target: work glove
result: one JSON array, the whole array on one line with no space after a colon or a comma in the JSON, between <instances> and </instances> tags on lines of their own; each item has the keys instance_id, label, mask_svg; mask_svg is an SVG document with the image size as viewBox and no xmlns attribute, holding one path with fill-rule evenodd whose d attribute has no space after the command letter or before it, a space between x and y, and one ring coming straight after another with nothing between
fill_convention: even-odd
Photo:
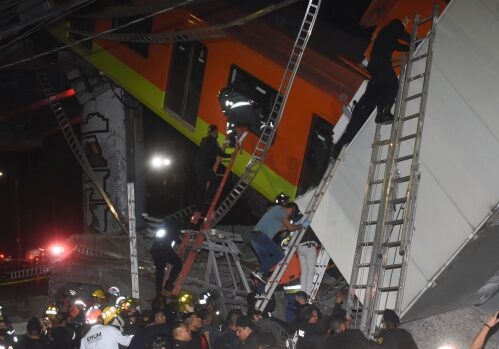
<instances>
[{"instance_id":1,"label":"work glove","mask_svg":"<svg viewBox=\"0 0 499 349\"><path fill-rule=\"evenodd\" d=\"M307 228L310 226L311 222L312 221L308 219L304 219L301 223L302 227Z\"/></svg>"}]
</instances>

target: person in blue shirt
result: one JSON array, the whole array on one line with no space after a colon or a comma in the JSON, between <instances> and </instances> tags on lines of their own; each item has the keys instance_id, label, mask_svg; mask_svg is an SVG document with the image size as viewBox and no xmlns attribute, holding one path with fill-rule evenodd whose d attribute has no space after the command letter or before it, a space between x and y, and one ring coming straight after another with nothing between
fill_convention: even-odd
<instances>
[{"instance_id":1,"label":"person in blue shirt","mask_svg":"<svg viewBox=\"0 0 499 349\"><path fill-rule=\"evenodd\" d=\"M272 240L275 234L282 230L294 231L302 228L303 224L294 224L290 222L299 210L295 203L291 202L281 206L274 206L265 213L258 222L250 234L250 243L260 263L259 271L251 274L260 281L257 287L257 293L262 293L264 290L266 279L269 270L284 258L284 253L280 246L276 245ZM307 220L307 227L309 223Z\"/></svg>"}]
</instances>

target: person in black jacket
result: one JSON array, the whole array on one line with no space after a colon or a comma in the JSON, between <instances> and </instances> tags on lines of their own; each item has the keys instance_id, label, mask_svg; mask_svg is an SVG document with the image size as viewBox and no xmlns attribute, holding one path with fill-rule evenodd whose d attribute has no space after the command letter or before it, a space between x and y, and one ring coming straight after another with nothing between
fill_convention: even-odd
<instances>
[{"instance_id":1,"label":"person in black jacket","mask_svg":"<svg viewBox=\"0 0 499 349\"><path fill-rule=\"evenodd\" d=\"M394 19L381 29L374 41L370 60L367 69L371 75L371 78L367 85L365 92L354 106L349 124L347 126L342 136L334 146L333 153L333 157L337 158L343 146L351 142L351 141L362 127L376 107L377 108L376 123L381 123L385 124L393 121L393 114L391 114L391 109L398 91L398 77L393 69L391 59L394 51L405 51L409 50L409 45L400 42L400 40L409 43L411 39L410 34L405 31L404 24L399 19Z\"/></svg>"},{"instance_id":2,"label":"person in black jacket","mask_svg":"<svg viewBox=\"0 0 499 349\"><path fill-rule=\"evenodd\" d=\"M228 158L232 155L226 153L222 150L217 142L218 133L218 129L216 125L209 125L208 131L208 135L201 140L199 154L196 158L194 164L195 173L198 186L196 194L196 202L197 210L201 211L204 205L206 205L214 196L217 186L217 181L216 174L213 170L213 166L216 160L217 156L223 158Z\"/></svg>"},{"instance_id":3,"label":"person in black jacket","mask_svg":"<svg viewBox=\"0 0 499 349\"><path fill-rule=\"evenodd\" d=\"M192 341L192 337L187 325L182 322L177 322L173 327L172 331L172 335L173 339L172 345L174 349L189 349L193 348Z\"/></svg>"},{"instance_id":4,"label":"person in black jacket","mask_svg":"<svg viewBox=\"0 0 499 349\"><path fill-rule=\"evenodd\" d=\"M146 349L153 340L159 337L170 338L171 334L170 328L166 324L166 317L162 309L156 309L154 315L154 323L140 329L133 337L128 348L131 349Z\"/></svg>"},{"instance_id":5,"label":"person in black jacket","mask_svg":"<svg viewBox=\"0 0 499 349\"><path fill-rule=\"evenodd\" d=\"M178 238L179 230L177 226L171 222L167 222L165 229L161 229L156 232L156 238L152 245L150 251L155 269L155 278L156 296L168 296L172 290L176 279L182 268L182 261L173 248L172 243ZM168 279L163 287L163 282L166 264L172 265Z\"/></svg>"},{"instance_id":6,"label":"person in black jacket","mask_svg":"<svg viewBox=\"0 0 499 349\"><path fill-rule=\"evenodd\" d=\"M67 349L75 347L76 332L74 330L67 326L65 317L61 314L58 314L55 319L54 326L51 331L51 342L50 344L52 349Z\"/></svg>"},{"instance_id":7,"label":"person in black jacket","mask_svg":"<svg viewBox=\"0 0 499 349\"><path fill-rule=\"evenodd\" d=\"M383 328L376 338L377 343L381 344L383 348L390 349L418 349L417 345L414 340L411 334L407 331L403 329L399 328L400 323L400 319L394 311L390 309L387 309L383 311L382 326Z\"/></svg>"},{"instance_id":8,"label":"person in black jacket","mask_svg":"<svg viewBox=\"0 0 499 349\"><path fill-rule=\"evenodd\" d=\"M391 109L395 99L398 89L398 78L392 66L392 56L395 51L408 51L411 39L411 35L405 31L405 25L398 19L394 19L381 29L374 42L370 60L367 69L371 75L371 79L377 91L376 101L377 113L376 122L386 123L393 121L393 114L391 114ZM406 42L401 44L400 40Z\"/></svg>"},{"instance_id":9,"label":"person in black jacket","mask_svg":"<svg viewBox=\"0 0 499 349\"><path fill-rule=\"evenodd\" d=\"M242 316L237 320L236 327L236 332L241 342L238 347L240 349L259 349L259 342L258 337L256 331L257 327L256 326L249 316Z\"/></svg>"},{"instance_id":10,"label":"person in black jacket","mask_svg":"<svg viewBox=\"0 0 499 349\"><path fill-rule=\"evenodd\" d=\"M236 333L236 324L238 320L242 315L241 310L237 309L232 309L227 316L225 324L225 329L223 333L215 339L214 349L231 349L235 348L239 345L240 341Z\"/></svg>"},{"instance_id":11,"label":"person in black jacket","mask_svg":"<svg viewBox=\"0 0 499 349\"><path fill-rule=\"evenodd\" d=\"M43 349L48 348L48 339L44 337L41 333L42 328L40 321L36 317L32 317L28 322L26 327L27 331L25 335L21 337L18 344L16 348L21 349Z\"/></svg>"},{"instance_id":12,"label":"person in black jacket","mask_svg":"<svg viewBox=\"0 0 499 349\"><path fill-rule=\"evenodd\" d=\"M334 317L331 321L330 326L330 330L333 334L326 339L323 345L322 349L372 349L381 348L378 344L367 339L359 329L349 329L349 323L347 319L343 317Z\"/></svg>"}]
</instances>

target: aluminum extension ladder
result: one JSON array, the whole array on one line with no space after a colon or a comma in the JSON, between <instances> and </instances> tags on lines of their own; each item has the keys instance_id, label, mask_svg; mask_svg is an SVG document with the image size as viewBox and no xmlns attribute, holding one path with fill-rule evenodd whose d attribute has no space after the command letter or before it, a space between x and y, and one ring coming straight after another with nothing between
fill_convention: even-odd
<instances>
[{"instance_id":1,"label":"aluminum extension ladder","mask_svg":"<svg viewBox=\"0 0 499 349\"><path fill-rule=\"evenodd\" d=\"M103 198L111 213L122 230L128 235L129 231L128 226L128 218L123 214L105 191L96 178L95 174L75 133L61 103L57 99L52 97L56 94L53 90L52 85L46 73L38 69L35 75L38 82L45 96L61 130L74 156L87 176Z\"/></svg>"},{"instance_id":2,"label":"aluminum extension ladder","mask_svg":"<svg viewBox=\"0 0 499 349\"><path fill-rule=\"evenodd\" d=\"M288 98L303 55L317 18L321 2L321 0L309 0L307 8L298 34L293 46L292 51L283 76L278 89L278 94L274 103L268 120L263 129L260 137L248 163L245 168L244 172L232 190L217 209L213 221L213 227L217 224L234 205L250 185L260 169L270 148L283 115L286 103Z\"/></svg>"},{"instance_id":3,"label":"aluminum extension ladder","mask_svg":"<svg viewBox=\"0 0 499 349\"><path fill-rule=\"evenodd\" d=\"M377 124L372 151L351 278L349 295L347 303L353 327L359 328L368 336L372 336L381 320L383 310L389 308L400 314L415 216L418 185L420 180L419 157L428 91L438 10L436 5L430 18L419 20L419 14L415 16L408 57L402 56L399 89L395 106L395 117L391 127ZM421 38L417 37L418 27L429 22L430 28L427 35Z\"/></svg>"},{"instance_id":4,"label":"aluminum extension ladder","mask_svg":"<svg viewBox=\"0 0 499 349\"><path fill-rule=\"evenodd\" d=\"M289 243L285 250L285 256L277 265L274 270L265 287L264 295L259 298L255 304L255 308L263 312L274 293L292 258L296 252L299 245L307 229L303 228L293 234ZM331 157L329 164L324 175L319 184L316 188L311 198L303 215L304 219L311 220L316 212L321 201L340 163L346 148L344 147L336 160ZM316 295L327 267L330 258L324 248L321 248L320 252L317 258L316 265L316 269L314 273L312 294L309 301L313 301Z\"/></svg>"}]
</instances>

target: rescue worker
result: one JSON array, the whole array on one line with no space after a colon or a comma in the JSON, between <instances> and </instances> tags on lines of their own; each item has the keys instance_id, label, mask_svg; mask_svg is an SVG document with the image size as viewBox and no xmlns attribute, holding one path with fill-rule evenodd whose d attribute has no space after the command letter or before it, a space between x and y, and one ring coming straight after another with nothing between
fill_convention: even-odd
<instances>
[{"instance_id":1,"label":"rescue worker","mask_svg":"<svg viewBox=\"0 0 499 349\"><path fill-rule=\"evenodd\" d=\"M9 349L13 349L14 343L11 342L8 338L8 336L7 329L3 328L1 329L0 330L0 348Z\"/></svg>"},{"instance_id":2,"label":"rescue worker","mask_svg":"<svg viewBox=\"0 0 499 349\"><path fill-rule=\"evenodd\" d=\"M8 346L13 346L17 343L18 339L14 334L14 330L8 320L3 314L1 305L0 307L0 345L4 345L7 349Z\"/></svg>"},{"instance_id":3,"label":"rescue worker","mask_svg":"<svg viewBox=\"0 0 499 349\"><path fill-rule=\"evenodd\" d=\"M83 337L80 344L80 349L119 349L119 344L126 347L130 344L131 336L126 336L122 334L119 330L112 326L103 324L103 320L102 316L98 316L97 321L89 330Z\"/></svg>"},{"instance_id":4,"label":"rescue worker","mask_svg":"<svg viewBox=\"0 0 499 349\"><path fill-rule=\"evenodd\" d=\"M394 311L390 309L384 310L381 325L383 329L381 331L376 338L376 342L382 345L383 348L392 349L416 349L418 348L411 334L407 331L403 329L399 328L400 320L398 316Z\"/></svg>"},{"instance_id":5,"label":"rescue worker","mask_svg":"<svg viewBox=\"0 0 499 349\"><path fill-rule=\"evenodd\" d=\"M166 296L171 295L176 280L182 268L182 261L175 251L173 247L179 233L178 229L174 223L167 224L167 229L159 229L156 233L156 238L152 245L150 251L155 269L155 278L156 296ZM168 279L163 287L165 269L167 264L171 264L171 267Z\"/></svg>"},{"instance_id":6,"label":"rescue worker","mask_svg":"<svg viewBox=\"0 0 499 349\"><path fill-rule=\"evenodd\" d=\"M198 212L202 211L206 204L210 202L214 195L217 187L217 179L216 174L213 170L213 166L216 160L217 156L223 158L229 158L231 155L224 152L220 147L217 141L218 135L218 130L217 126L212 124L208 128L208 135L201 140L199 152L194 163L194 168L198 186L196 194L196 211Z\"/></svg>"},{"instance_id":7,"label":"rescue worker","mask_svg":"<svg viewBox=\"0 0 499 349\"><path fill-rule=\"evenodd\" d=\"M375 108L377 108L376 123L381 123L385 124L393 121L393 114L391 114L391 109L398 91L398 79L395 72L392 67L392 55L394 51L407 51L410 47L406 44L400 43L399 40L409 43L411 39L410 34L405 31L404 24L399 19L394 19L387 25L381 29L374 41L371 53L371 58L367 68L371 76L364 93L356 104L354 105L350 121L341 137L334 146L333 151L333 157L337 158L343 146L350 143L369 117Z\"/></svg>"},{"instance_id":8,"label":"rescue worker","mask_svg":"<svg viewBox=\"0 0 499 349\"><path fill-rule=\"evenodd\" d=\"M260 263L259 271L251 273L259 282L256 292L261 294L264 291L267 275L271 268L277 264L284 257L284 253L280 246L276 245L273 241L274 235L280 231L286 229L291 232L302 228L303 226L308 227L310 221L306 220L301 224L292 224L290 221L298 211L298 206L292 202L282 206L273 206L264 214L250 233L250 243Z\"/></svg>"},{"instance_id":9,"label":"rescue worker","mask_svg":"<svg viewBox=\"0 0 499 349\"><path fill-rule=\"evenodd\" d=\"M108 302L108 299L105 291L101 288L96 288L98 289L93 290L92 294L91 294L93 302L91 305L98 305L102 307L103 307L107 306Z\"/></svg>"},{"instance_id":10,"label":"rescue worker","mask_svg":"<svg viewBox=\"0 0 499 349\"><path fill-rule=\"evenodd\" d=\"M381 29L374 41L370 59L367 69L371 75L371 80L377 93L376 100L377 113L376 118L377 123L388 123L393 121L393 114L391 114L391 109L396 97L398 89L398 78L392 66L392 56L395 51L408 51L411 39L411 35L405 31L405 27L402 21L398 19L394 19ZM401 43L401 40L407 43Z\"/></svg>"}]
</instances>

